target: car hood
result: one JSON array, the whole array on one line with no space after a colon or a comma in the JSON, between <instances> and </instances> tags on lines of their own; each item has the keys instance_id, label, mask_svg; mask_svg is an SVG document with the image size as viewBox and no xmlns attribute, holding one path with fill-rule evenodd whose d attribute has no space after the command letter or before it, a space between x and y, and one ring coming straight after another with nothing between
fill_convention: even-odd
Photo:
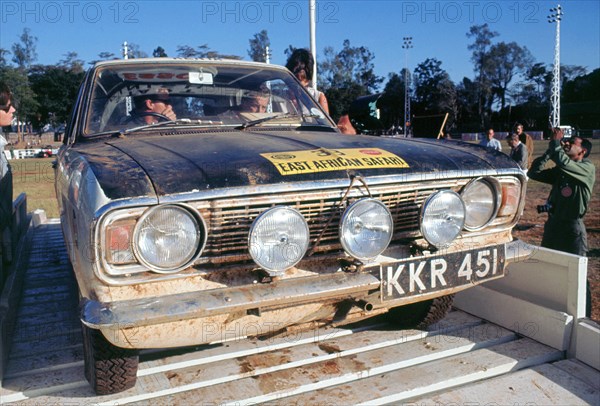
<instances>
[{"instance_id":1,"label":"car hood","mask_svg":"<svg viewBox=\"0 0 600 406\"><path fill-rule=\"evenodd\" d=\"M84 147L80 152L87 157L101 185L111 185L108 189L103 187L108 197L113 199L126 197L132 191L130 182L123 182L123 187L119 188L112 172L101 170L108 154L119 158L119 165L136 174L136 182L150 182L135 190L146 190L151 186L158 197L168 195L212 189L291 182L342 179L347 178L349 171L365 177L399 174L440 172L461 170L476 173L487 169L516 168L516 164L504 154L487 150L478 146L454 141L439 141L342 135L337 133L293 131L232 131L219 132L195 132L183 135L130 136L93 145L87 154ZM337 162L349 162L339 158L364 153L377 159L378 154L390 155L398 158L374 161L370 158L364 158L365 164L342 165L336 168ZM316 164L321 170L314 167L315 161L307 162L306 155L318 156ZM278 164L277 159L283 160L284 164Z\"/></svg>"}]
</instances>

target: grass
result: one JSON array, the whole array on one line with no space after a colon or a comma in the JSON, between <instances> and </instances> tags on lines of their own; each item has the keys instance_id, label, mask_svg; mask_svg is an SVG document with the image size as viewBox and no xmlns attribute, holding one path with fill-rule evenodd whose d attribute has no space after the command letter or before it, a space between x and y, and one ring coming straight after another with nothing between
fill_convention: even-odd
<instances>
[{"instance_id":1,"label":"grass","mask_svg":"<svg viewBox=\"0 0 600 406\"><path fill-rule=\"evenodd\" d=\"M16 198L19 194L23 192L27 194L27 203L28 211L32 211L36 209L41 209L45 210L47 218L57 218L59 215L54 186L54 170L52 167L53 158L27 158L29 159L11 160L10 162L13 174L13 198Z\"/></svg>"},{"instance_id":2,"label":"grass","mask_svg":"<svg viewBox=\"0 0 600 406\"><path fill-rule=\"evenodd\" d=\"M52 167L53 158L31 158L20 160L12 160L11 164L13 172L13 196L16 198L19 194L23 192L27 193L28 201L28 210L32 211L39 208L45 210L48 218L54 218L59 216L54 187L54 171ZM593 140L592 154L590 158L596 166L597 171L597 181L593 196L598 196L600 191L600 178L598 174L600 167L600 140ZM528 186L531 197L539 196L539 191L549 192L549 186L537 182L531 181ZM545 149L547 145L547 141L535 141L534 156L539 156ZM598 199L592 199L592 203L588 215L600 213L600 208ZM537 204L543 204L543 199L534 203ZM505 153L508 148L504 145Z\"/></svg>"}]
</instances>

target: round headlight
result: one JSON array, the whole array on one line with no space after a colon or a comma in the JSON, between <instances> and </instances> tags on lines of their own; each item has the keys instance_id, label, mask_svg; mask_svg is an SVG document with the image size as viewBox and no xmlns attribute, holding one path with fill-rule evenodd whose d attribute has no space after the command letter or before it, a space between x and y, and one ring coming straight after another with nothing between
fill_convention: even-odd
<instances>
[{"instance_id":1,"label":"round headlight","mask_svg":"<svg viewBox=\"0 0 600 406\"><path fill-rule=\"evenodd\" d=\"M491 179L478 179L468 184L464 189L461 194L462 199L465 205L466 213L464 228L471 231L480 229L486 226L495 216L499 207L499 200L500 196L496 191L500 189L491 184L496 180Z\"/></svg>"},{"instance_id":2,"label":"round headlight","mask_svg":"<svg viewBox=\"0 0 600 406\"><path fill-rule=\"evenodd\" d=\"M421 216L421 231L424 237L429 243L438 248L442 248L448 246L459 234L464 226L465 218L465 206L459 195L453 191L449 190L443 190L433 194L427 198L423 206Z\"/></svg>"},{"instance_id":3,"label":"round headlight","mask_svg":"<svg viewBox=\"0 0 600 406\"><path fill-rule=\"evenodd\" d=\"M204 224L200 224L196 217L183 207L175 205L156 206L149 210L141 216L134 230L134 251L139 262L157 272L175 272L188 265L198 255L205 230Z\"/></svg>"},{"instance_id":4,"label":"round headlight","mask_svg":"<svg viewBox=\"0 0 600 406\"><path fill-rule=\"evenodd\" d=\"M249 240L250 254L256 264L266 270L278 272L283 271L297 264L304 256L308 247L310 236L308 226L303 216L297 211L288 207L274 207L260 214L253 223L250 230Z\"/></svg>"},{"instance_id":5,"label":"round headlight","mask_svg":"<svg viewBox=\"0 0 600 406\"><path fill-rule=\"evenodd\" d=\"M391 240L393 232L393 220L390 212L386 206L381 202L375 199L369 198L365 198L355 202L347 208L343 215L340 225L340 235L341 243L346 252L352 256L358 259L364 260L373 258L382 253L388 246Z\"/></svg>"}]
</instances>

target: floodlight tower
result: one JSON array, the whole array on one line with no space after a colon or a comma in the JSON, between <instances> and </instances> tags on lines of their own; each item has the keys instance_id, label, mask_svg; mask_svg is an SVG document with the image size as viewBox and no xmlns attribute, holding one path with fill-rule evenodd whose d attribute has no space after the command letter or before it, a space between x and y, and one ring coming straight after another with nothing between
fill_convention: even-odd
<instances>
[{"instance_id":1,"label":"floodlight tower","mask_svg":"<svg viewBox=\"0 0 600 406\"><path fill-rule=\"evenodd\" d=\"M551 124L553 128L560 126L560 24L563 15L562 10L560 5L556 5L558 6L549 10L551 14L548 17L548 23L556 23L555 47L554 56L553 76L551 94L552 113L551 116Z\"/></svg>"},{"instance_id":2,"label":"floodlight tower","mask_svg":"<svg viewBox=\"0 0 600 406\"><path fill-rule=\"evenodd\" d=\"M403 37L403 43L402 48L405 49L405 95L404 118L404 125L403 123L404 131L404 137L408 137L408 128L410 124L411 117L410 108L410 76L408 68L408 50L413 47L412 41L413 37Z\"/></svg>"}]
</instances>

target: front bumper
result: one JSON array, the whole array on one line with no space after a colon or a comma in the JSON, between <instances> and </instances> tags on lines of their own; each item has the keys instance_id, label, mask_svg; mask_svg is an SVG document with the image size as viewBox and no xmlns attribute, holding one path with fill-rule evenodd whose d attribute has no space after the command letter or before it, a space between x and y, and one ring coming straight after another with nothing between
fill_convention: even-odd
<instances>
[{"instance_id":1,"label":"front bumper","mask_svg":"<svg viewBox=\"0 0 600 406\"><path fill-rule=\"evenodd\" d=\"M81 313L81 320L87 326L95 329L139 327L177 321L207 317L236 312L258 310L262 308L293 305L313 302L342 297L348 297L379 288L381 282L371 274L341 272L322 276L298 278L248 286L227 288L165 296L149 299L128 300L111 303L106 303L90 300L84 300Z\"/></svg>"},{"instance_id":2,"label":"front bumper","mask_svg":"<svg viewBox=\"0 0 600 406\"><path fill-rule=\"evenodd\" d=\"M94 329L120 329L156 325L164 323L209 317L237 312L260 313L261 309L291 306L335 299L342 300L360 298L381 288L381 280L371 273L339 273L281 280L266 284L257 284L164 296L153 298L137 299L106 303L85 299L82 304L81 321L87 326ZM536 248L520 241L514 241L506 244L506 263L521 261L527 258Z\"/></svg>"}]
</instances>

